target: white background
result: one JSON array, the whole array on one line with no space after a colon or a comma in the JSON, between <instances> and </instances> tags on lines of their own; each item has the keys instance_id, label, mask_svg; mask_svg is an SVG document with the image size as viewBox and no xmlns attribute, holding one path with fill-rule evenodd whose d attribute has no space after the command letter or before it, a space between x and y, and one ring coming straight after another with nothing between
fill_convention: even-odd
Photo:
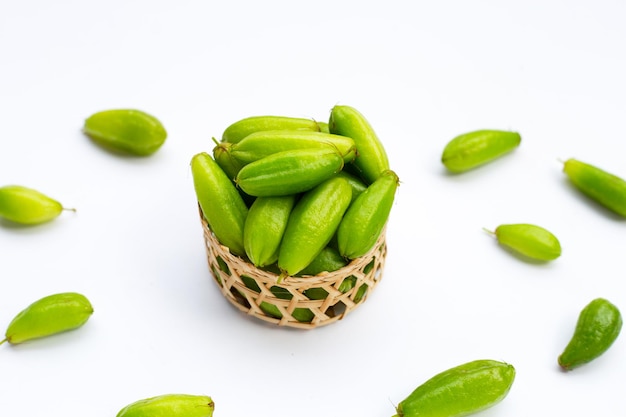
<instances>
[{"instance_id":1,"label":"white background","mask_svg":"<svg viewBox=\"0 0 626 417\"><path fill-rule=\"evenodd\" d=\"M21 228L0 222L0 328L35 299L61 291L79 291L92 300L96 312L82 329L19 346L0 345L0 407L4 416L112 416L135 400L167 393L207 394L214 398L217 416L392 416L395 405L426 379L443 370L474 359L489 358L513 363L518 373L508 398L481 416L591 415L620 416L626 414L623 391L626 368L626 340L620 338L601 358L568 374L560 371L555 360L569 340L580 310L595 297L605 297L626 311L625 276L626 223L580 195L565 179L560 161L574 156L626 178L626 52L626 5L620 1L330 1L159 1L137 0L77 1L3 1L0 10L0 185L19 184L37 189L76 209L41 227ZM251 115L272 114L325 119L334 104L353 105L367 117L385 145L393 168L402 179L388 228L389 253L383 280L363 305L339 323L309 331L278 328L247 317L228 304L209 275L188 161L195 153L212 150L211 136L219 137L227 124ZM163 148L149 158L123 158L101 150L80 133L84 119L94 112L114 108L139 108L160 118L170 134ZM456 135L481 128L517 130L523 135L519 149L496 162L460 176L447 175L439 160L444 145ZM517 222L535 223L549 229L561 240L563 256L550 264L527 263L503 249L482 228Z\"/></svg>"}]
</instances>

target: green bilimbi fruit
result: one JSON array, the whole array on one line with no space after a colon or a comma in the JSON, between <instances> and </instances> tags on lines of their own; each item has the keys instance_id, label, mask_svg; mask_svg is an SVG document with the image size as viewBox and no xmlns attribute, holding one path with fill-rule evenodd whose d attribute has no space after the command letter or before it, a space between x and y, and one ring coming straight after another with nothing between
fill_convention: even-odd
<instances>
[{"instance_id":1,"label":"green bilimbi fruit","mask_svg":"<svg viewBox=\"0 0 626 417\"><path fill-rule=\"evenodd\" d=\"M27 225L34 225L47 222L59 216L63 210L68 210L75 211L75 209L64 208L61 203L34 189L16 185L0 186L0 217L16 223Z\"/></svg>"},{"instance_id":2,"label":"green bilimbi fruit","mask_svg":"<svg viewBox=\"0 0 626 417\"><path fill-rule=\"evenodd\" d=\"M6 331L4 339L0 344L6 342L17 344L71 330L78 328L85 324L94 311L90 302L84 295L72 292L51 295L38 300L19 313L11 322Z\"/></svg>"},{"instance_id":3,"label":"green bilimbi fruit","mask_svg":"<svg viewBox=\"0 0 626 417\"><path fill-rule=\"evenodd\" d=\"M358 279L353 275L351 275L343 280L338 289L339 289L340 292L344 293L352 289L356 285L356 281Z\"/></svg>"},{"instance_id":4,"label":"green bilimbi fruit","mask_svg":"<svg viewBox=\"0 0 626 417\"><path fill-rule=\"evenodd\" d=\"M348 263L346 259L340 255L336 249L330 246L326 246L314 259L314 260L297 274L297 276L314 276L323 273L333 272L346 266ZM325 299L328 295L328 293L324 288L314 287L303 291L303 294L312 300L318 300ZM349 285L352 277L344 278L338 289L339 291L344 293L351 289L355 284Z\"/></svg>"},{"instance_id":5,"label":"green bilimbi fruit","mask_svg":"<svg viewBox=\"0 0 626 417\"><path fill-rule=\"evenodd\" d=\"M147 156L153 154L162 146L166 139L167 133L160 121L153 116L139 110L127 109L115 109L96 113L87 118L82 131L95 142L103 147L116 152L139 156Z\"/></svg>"},{"instance_id":6,"label":"green bilimbi fruit","mask_svg":"<svg viewBox=\"0 0 626 417\"><path fill-rule=\"evenodd\" d=\"M275 153L244 166L239 172L235 180L236 184L247 194L259 197L264 196L277 196L295 194L308 191L341 170L344 164L342 156L335 147L328 145L327 148L315 149L300 149Z\"/></svg>"},{"instance_id":7,"label":"green bilimbi fruit","mask_svg":"<svg viewBox=\"0 0 626 417\"><path fill-rule=\"evenodd\" d=\"M244 226L243 238L245 251L248 257L253 264L258 267L263 267L274 263L278 258L278 250L291 212L296 200L296 195L286 195L288 196L268 197L258 197L250 207Z\"/></svg>"},{"instance_id":8,"label":"green bilimbi fruit","mask_svg":"<svg viewBox=\"0 0 626 417\"><path fill-rule=\"evenodd\" d=\"M269 316L280 320L283 316L280 308L274 304L266 301L262 301L259 306L264 313ZM307 308L295 308L291 314L295 319L301 322L310 322L314 316L313 312ZM279 286L272 286L270 290L274 296L280 299L291 300L294 296L286 289ZM258 293L261 292L260 288L256 281L248 276L242 275L241 278L246 287Z\"/></svg>"},{"instance_id":9,"label":"green bilimbi fruit","mask_svg":"<svg viewBox=\"0 0 626 417\"><path fill-rule=\"evenodd\" d=\"M300 322L307 323L311 322L314 316L313 312L307 308L295 308L291 315L295 319ZM281 311L276 305L263 301L260 305L260 309L266 314L271 317L278 319L284 318Z\"/></svg>"},{"instance_id":10,"label":"green bilimbi fruit","mask_svg":"<svg viewBox=\"0 0 626 417\"><path fill-rule=\"evenodd\" d=\"M521 254L533 259L541 261L550 261L560 257L562 250L559 240L550 232L542 227L530 224L506 224L498 226L493 232L484 229L489 233L494 235L499 243L508 247Z\"/></svg>"},{"instance_id":11,"label":"green bilimbi fruit","mask_svg":"<svg viewBox=\"0 0 626 417\"><path fill-rule=\"evenodd\" d=\"M223 143L218 143L213 149L213 158L226 174L228 177L234 181L239 171L244 165L234 158L231 154L232 144L225 142Z\"/></svg>"},{"instance_id":12,"label":"green bilimbi fruit","mask_svg":"<svg viewBox=\"0 0 626 417\"><path fill-rule=\"evenodd\" d=\"M441 159L444 166L452 172L459 173L467 171L492 161L515 149L521 143L521 138L520 133L496 130L479 130L460 135L451 140L444 149Z\"/></svg>"},{"instance_id":13,"label":"green bilimbi fruit","mask_svg":"<svg viewBox=\"0 0 626 417\"><path fill-rule=\"evenodd\" d=\"M328 295L328 291L320 287L314 287L303 291L303 294L309 298L311 300L324 300Z\"/></svg>"},{"instance_id":14,"label":"green bilimbi fruit","mask_svg":"<svg viewBox=\"0 0 626 417\"><path fill-rule=\"evenodd\" d=\"M291 314L291 316L300 322L309 323L314 317L313 312L307 308L300 308L294 308ZM261 302L260 308L267 314L278 319L282 319L283 315L279 308L275 305L267 302ZM280 299L290 300L294 297L289 291L282 287L276 286L272 286L270 290L274 296Z\"/></svg>"},{"instance_id":15,"label":"green bilimbi fruit","mask_svg":"<svg viewBox=\"0 0 626 417\"><path fill-rule=\"evenodd\" d=\"M239 171L243 165L230 154L231 143L217 143L212 152L214 160L235 185L234 181ZM238 189L244 201L249 208L254 201L256 197L246 194L242 189Z\"/></svg>"},{"instance_id":16,"label":"green bilimbi fruit","mask_svg":"<svg viewBox=\"0 0 626 417\"><path fill-rule=\"evenodd\" d=\"M312 300L321 300L326 299L329 293L324 289L319 287L315 287L303 291L303 294ZM345 293L355 287L356 281L356 277L352 275L343 280L340 285L338 289L341 293ZM367 289L367 284L363 284L357 292L353 301L356 303L358 303L364 294Z\"/></svg>"},{"instance_id":17,"label":"green bilimbi fruit","mask_svg":"<svg viewBox=\"0 0 626 417\"><path fill-rule=\"evenodd\" d=\"M509 392L515 378L516 371L512 365L494 360L477 360L454 367L436 375L415 389L406 399L398 404L395 417L457 417L466 416L490 408L503 400Z\"/></svg>"},{"instance_id":18,"label":"green bilimbi fruit","mask_svg":"<svg viewBox=\"0 0 626 417\"><path fill-rule=\"evenodd\" d=\"M611 210L621 216L626 217L626 181L623 179L589 164L573 159L569 159L564 164L563 170L568 177L578 190L605 207Z\"/></svg>"},{"instance_id":19,"label":"green bilimbi fruit","mask_svg":"<svg viewBox=\"0 0 626 417\"><path fill-rule=\"evenodd\" d=\"M368 288L369 288L367 284L362 284L357 291L353 299L354 303L358 303L364 298L367 293Z\"/></svg>"},{"instance_id":20,"label":"green bilimbi fruit","mask_svg":"<svg viewBox=\"0 0 626 417\"><path fill-rule=\"evenodd\" d=\"M229 152L232 157L242 165L250 163L272 154L284 151L311 148L320 148L327 149L328 145L336 147L346 163L351 161L355 158L356 152L356 147L354 141L350 138L343 136L326 133L311 131L262 131L253 133L249 135L237 143L233 144L227 143L222 144L226 146L231 145Z\"/></svg>"},{"instance_id":21,"label":"green bilimbi fruit","mask_svg":"<svg viewBox=\"0 0 626 417\"><path fill-rule=\"evenodd\" d=\"M345 258L341 256L337 250L330 246L326 246L308 265L297 274L299 276L310 275L314 276L324 272L332 272L342 268L348 264Z\"/></svg>"},{"instance_id":22,"label":"green bilimbi fruit","mask_svg":"<svg viewBox=\"0 0 626 417\"><path fill-rule=\"evenodd\" d=\"M570 341L562 353L558 358L559 365L565 370L570 370L580 366L593 360L603 354L613 343L617 338L621 330L622 324L622 318L620 312L617 307L607 300L602 298L598 298L591 301L581 312L578 319L574 333Z\"/></svg>"},{"instance_id":23,"label":"green bilimbi fruit","mask_svg":"<svg viewBox=\"0 0 626 417\"><path fill-rule=\"evenodd\" d=\"M326 133L330 133L330 129L328 123L324 122L317 122L319 127L320 132Z\"/></svg>"},{"instance_id":24,"label":"green bilimbi fruit","mask_svg":"<svg viewBox=\"0 0 626 417\"><path fill-rule=\"evenodd\" d=\"M368 184L377 179L382 173L390 168L387 154L382 143L376 134L369 122L359 111L352 107L343 105L337 105L332 108L329 120L329 131L332 133L349 137L353 139L356 145L357 155L353 162L363 178Z\"/></svg>"},{"instance_id":25,"label":"green bilimbi fruit","mask_svg":"<svg viewBox=\"0 0 626 417\"><path fill-rule=\"evenodd\" d=\"M330 241L351 201L351 187L345 179L333 177L323 182L303 195L294 208L290 216L279 251L278 265L282 272L281 275L288 275L293 276L301 271L312 262Z\"/></svg>"},{"instance_id":26,"label":"green bilimbi fruit","mask_svg":"<svg viewBox=\"0 0 626 417\"><path fill-rule=\"evenodd\" d=\"M215 406L211 397L202 395L176 394L166 394L150 398L140 400L128 405L118 412L117 417L212 417Z\"/></svg>"},{"instance_id":27,"label":"green bilimbi fruit","mask_svg":"<svg viewBox=\"0 0 626 417\"><path fill-rule=\"evenodd\" d=\"M249 135L256 132L271 130L292 130L321 131L320 124L312 119L278 116L252 116L240 120L228 126L223 133L222 138L223 142L237 143Z\"/></svg>"},{"instance_id":28,"label":"green bilimbi fruit","mask_svg":"<svg viewBox=\"0 0 626 417\"><path fill-rule=\"evenodd\" d=\"M366 297L369 288L368 284L364 283L359 286L356 293L353 298L353 301L355 304L360 302ZM364 274L369 274L371 270L375 265L375 260L372 260L363 270ZM349 289L354 288L356 284L356 277L353 276L351 277L352 281ZM340 288L346 284L345 279Z\"/></svg>"},{"instance_id":29,"label":"green bilimbi fruit","mask_svg":"<svg viewBox=\"0 0 626 417\"><path fill-rule=\"evenodd\" d=\"M350 185L352 189L352 202L364 191L367 189L367 185L357 176L345 170L342 170L335 175L346 179Z\"/></svg>"},{"instance_id":30,"label":"green bilimbi fruit","mask_svg":"<svg viewBox=\"0 0 626 417\"><path fill-rule=\"evenodd\" d=\"M387 170L382 173L367 189L358 196L348 209L337 230L337 241L340 254L349 259L353 259L363 256L374 246L388 219L392 207L399 181L398 177L393 170Z\"/></svg>"},{"instance_id":31,"label":"green bilimbi fruit","mask_svg":"<svg viewBox=\"0 0 626 417\"><path fill-rule=\"evenodd\" d=\"M233 183L215 161L206 153L202 152L193 156L191 162L191 168L197 199L205 219L218 240L235 254L241 256L245 256L245 250L243 236L245 221L248 214L248 208L239 192Z\"/></svg>"}]
</instances>

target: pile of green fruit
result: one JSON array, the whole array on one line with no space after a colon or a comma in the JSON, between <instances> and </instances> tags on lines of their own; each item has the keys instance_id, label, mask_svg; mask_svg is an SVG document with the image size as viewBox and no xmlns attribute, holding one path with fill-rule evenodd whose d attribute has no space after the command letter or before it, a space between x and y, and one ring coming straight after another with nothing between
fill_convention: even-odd
<instances>
[{"instance_id":1,"label":"pile of green fruit","mask_svg":"<svg viewBox=\"0 0 626 417\"><path fill-rule=\"evenodd\" d=\"M279 284L288 276L316 275L322 271L332 272L363 256L373 249L387 222L399 182L398 176L390 167L386 151L370 124L360 112L350 106L334 106L328 123L302 118L279 116L256 116L242 119L228 126L210 154L202 151L192 157L191 166L195 190L202 215L218 241L236 255L258 268L275 272ZM281 315L271 305L265 305L264 311L275 318ZM298 321L311 321L311 314L304 309ZM279 298L287 291L277 286L272 292ZM326 294L315 294L312 290L309 299L325 298ZM254 289L255 282L246 282L247 287ZM343 286L350 290L350 280Z\"/></svg>"}]
</instances>

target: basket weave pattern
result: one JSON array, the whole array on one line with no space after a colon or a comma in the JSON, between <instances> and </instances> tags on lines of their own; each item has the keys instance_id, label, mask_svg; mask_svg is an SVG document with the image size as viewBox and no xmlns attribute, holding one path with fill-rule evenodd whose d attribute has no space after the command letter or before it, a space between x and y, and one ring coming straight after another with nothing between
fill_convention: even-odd
<instances>
[{"instance_id":1,"label":"basket weave pattern","mask_svg":"<svg viewBox=\"0 0 626 417\"><path fill-rule=\"evenodd\" d=\"M252 264L233 254L217 240L200 211L207 256L210 272L225 298L240 311L276 325L306 329L316 328L339 320L364 302L367 297L381 280L387 251L384 229L373 248L362 257L353 260L346 266L336 271L322 273L315 276L286 277L279 283L277 274L257 268ZM303 293L310 289L322 289L328 293L324 299L310 299ZM355 283L346 293L339 290L341 284L348 276ZM261 308L269 303L281 313L270 315ZM295 313L304 311L310 319L305 322ZM279 286L281 298L274 295ZM255 284L251 286L252 279Z\"/></svg>"}]
</instances>

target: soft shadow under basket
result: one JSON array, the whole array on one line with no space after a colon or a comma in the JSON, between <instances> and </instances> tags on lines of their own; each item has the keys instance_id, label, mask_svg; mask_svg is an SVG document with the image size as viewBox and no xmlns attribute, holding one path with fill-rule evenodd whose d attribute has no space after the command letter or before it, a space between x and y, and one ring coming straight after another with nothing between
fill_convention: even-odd
<instances>
[{"instance_id":1,"label":"soft shadow under basket","mask_svg":"<svg viewBox=\"0 0 626 417\"><path fill-rule=\"evenodd\" d=\"M231 253L227 247L219 243L209 227L200 209L200 217L203 229L209 268L222 293L230 303L243 312L275 325L306 329L311 329L338 321L364 302L375 287L381 280L387 251L384 229L372 250L361 257L353 260L343 268L332 272L324 272L314 276L287 276L279 283L277 273L260 269L243 259Z\"/></svg>"}]
</instances>

